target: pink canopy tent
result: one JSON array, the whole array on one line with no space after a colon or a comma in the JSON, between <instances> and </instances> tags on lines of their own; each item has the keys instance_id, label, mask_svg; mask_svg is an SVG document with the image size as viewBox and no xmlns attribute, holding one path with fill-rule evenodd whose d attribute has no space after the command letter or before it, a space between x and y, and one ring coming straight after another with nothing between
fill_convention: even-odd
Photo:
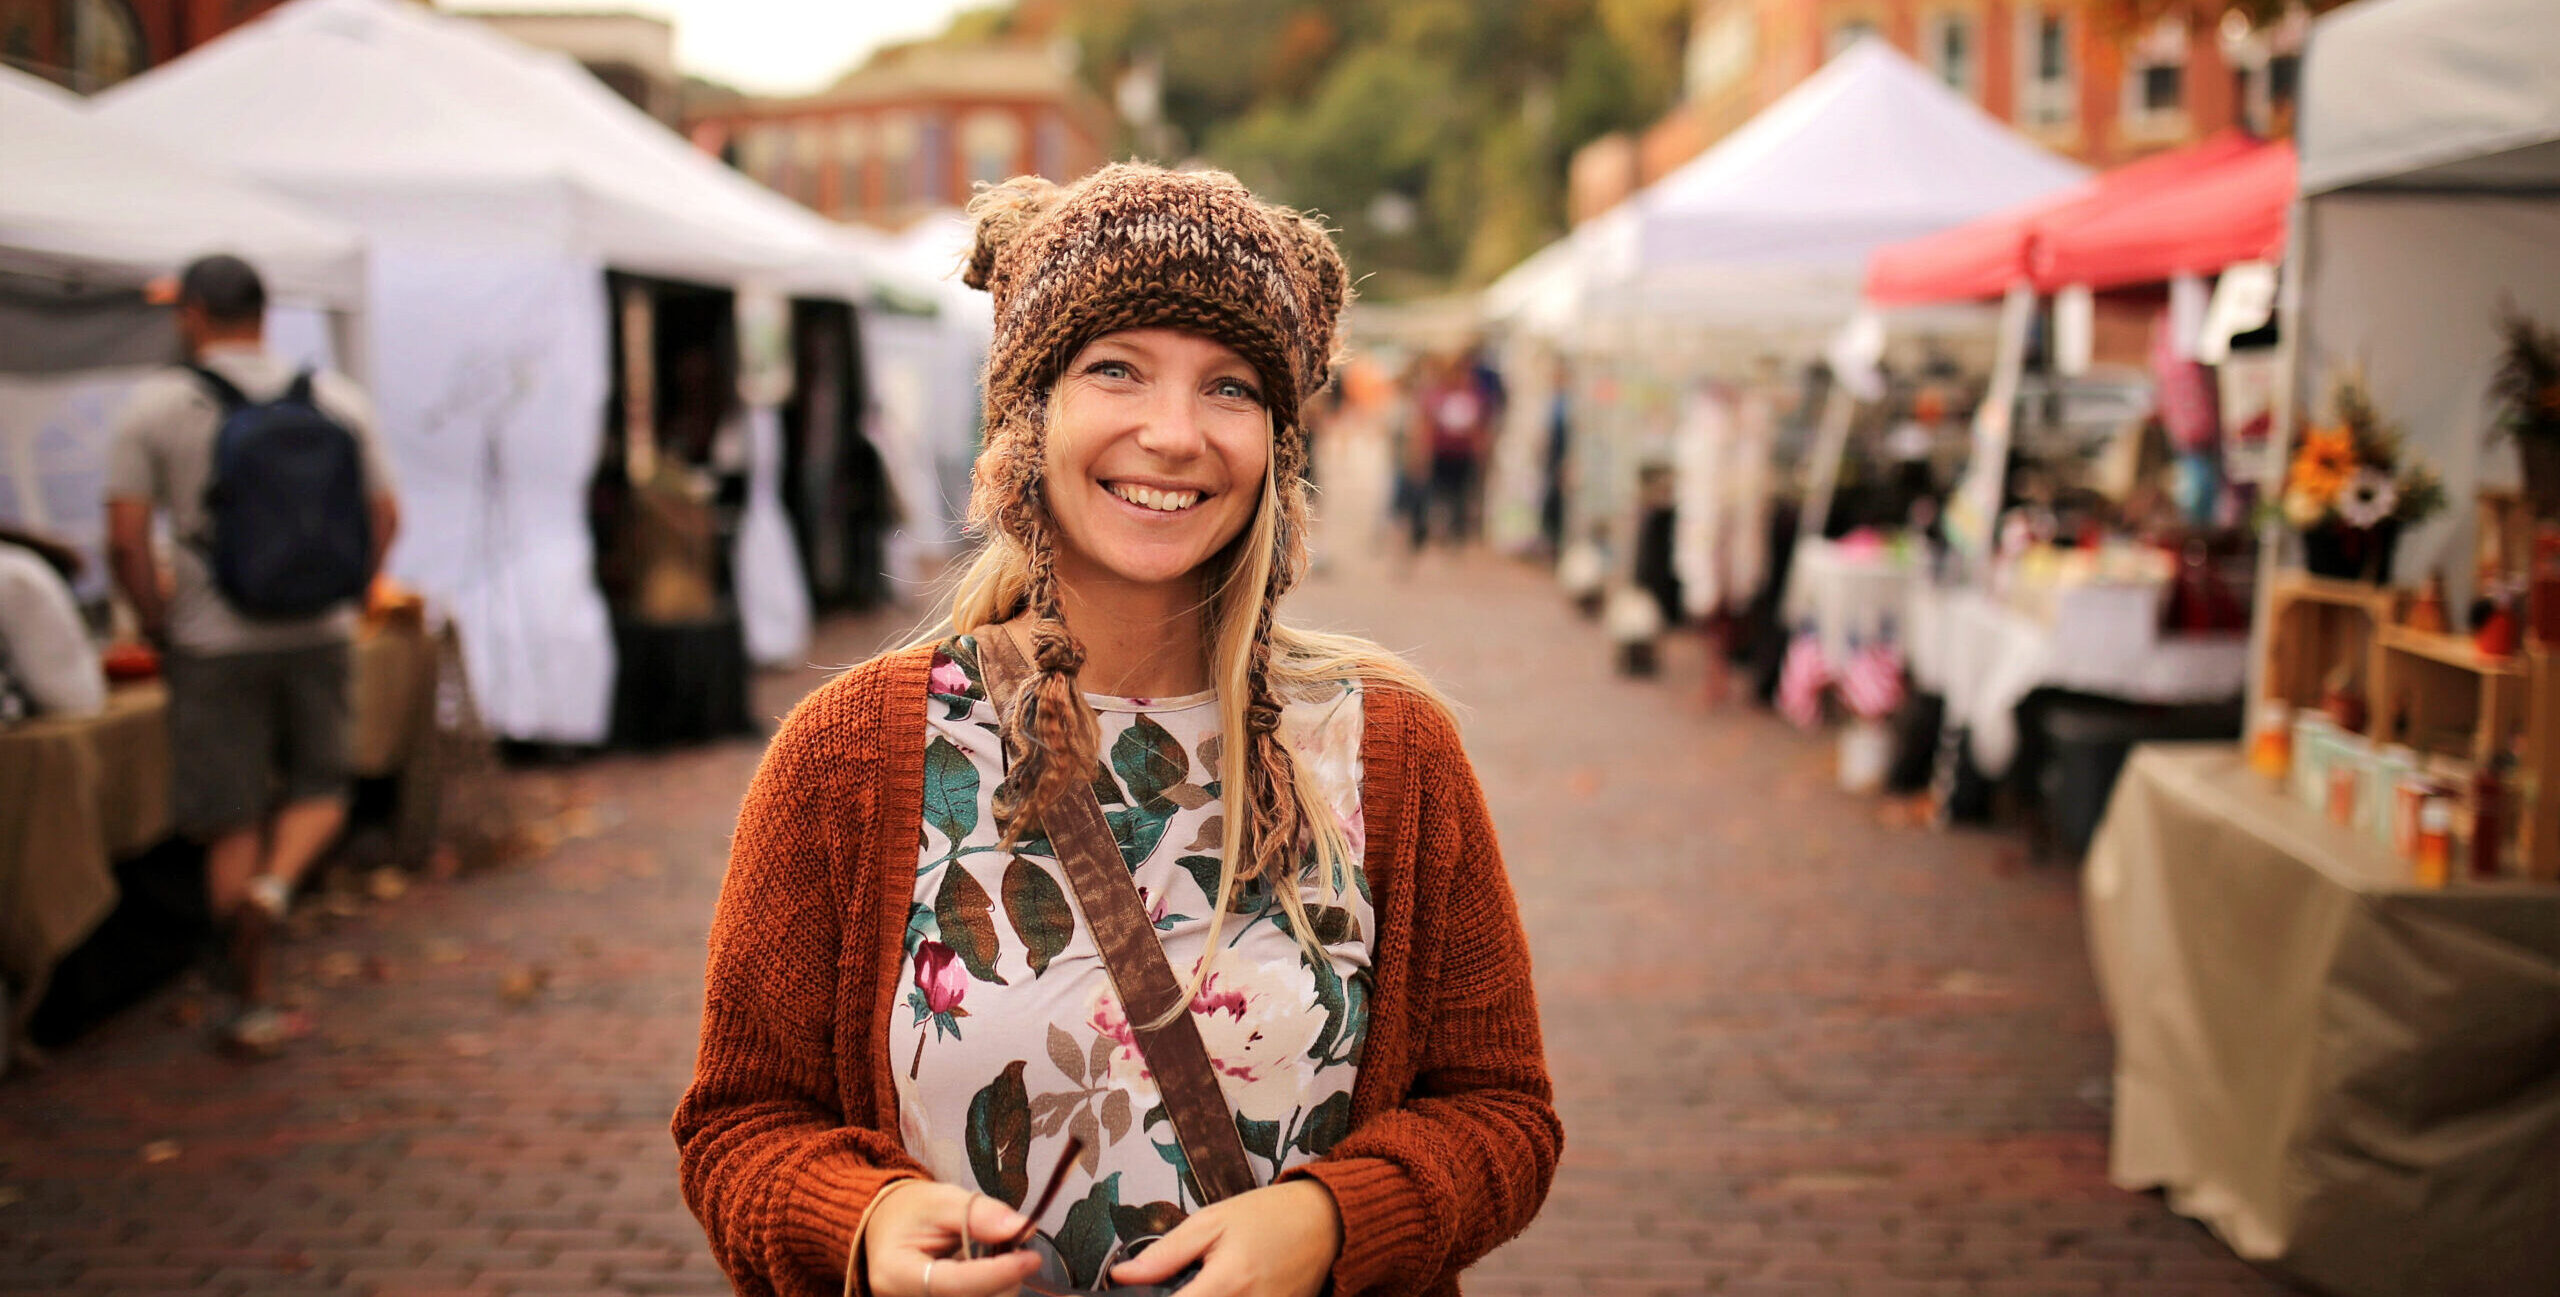
<instances>
[{"instance_id":1,"label":"pink canopy tent","mask_svg":"<svg viewBox=\"0 0 2560 1297\"><path fill-rule=\"evenodd\" d=\"M2237 262L2277 260L2282 256L2296 183L2297 159L2291 142L2264 143L2153 189L2085 213L2049 233L2033 250L2034 280L2040 288L2080 284L2096 290L2167 280L2180 275L2211 275Z\"/></svg>"},{"instance_id":2,"label":"pink canopy tent","mask_svg":"<svg viewBox=\"0 0 2560 1297\"><path fill-rule=\"evenodd\" d=\"M2228 130L2189 147L2156 155L2101 174L2061 193L1965 225L1878 249L1871 257L1864 295L1875 304L1891 306L1995 298L2022 281L2044 291L2080 280L2049 278L2044 272L2047 246L2083 223L2098 222L2114 230L2117 216L2140 209L2155 219L2176 213L2185 229L2182 201L2174 199L2191 183L2210 178L2281 147L2290 191L2291 147L2269 145ZM2282 242L2282 202L2275 213L2277 244ZM2163 280L2170 270L2148 277Z\"/></svg>"}]
</instances>

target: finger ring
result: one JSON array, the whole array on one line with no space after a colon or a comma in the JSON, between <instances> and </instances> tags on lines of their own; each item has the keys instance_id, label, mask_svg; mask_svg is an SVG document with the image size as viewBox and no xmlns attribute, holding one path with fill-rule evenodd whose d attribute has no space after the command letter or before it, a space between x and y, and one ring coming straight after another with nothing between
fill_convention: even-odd
<instances>
[{"instance_id":1,"label":"finger ring","mask_svg":"<svg viewBox=\"0 0 2560 1297\"><path fill-rule=\"evenodd\" d=\"M940 1258L928 1258L925 1263L922 1276L921 1289L922 1297L931 1297L931 1279L934 1268Z\"/></svg>"}]
</instances>

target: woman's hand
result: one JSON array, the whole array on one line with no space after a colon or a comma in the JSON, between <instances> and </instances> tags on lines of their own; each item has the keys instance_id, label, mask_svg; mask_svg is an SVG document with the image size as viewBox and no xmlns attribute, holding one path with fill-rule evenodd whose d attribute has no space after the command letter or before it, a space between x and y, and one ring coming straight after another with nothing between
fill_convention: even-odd
<instances>
[{"instance_id":1,"label":"woman's hand","mask_svg":"<svg viewBox=\"0 0 2560 1297\"><path fill-rule=\"evenodd\" d=\"M1180 1290L1184 1297L1312 1297L1321 1292L1341 1245L1340 1215L1330 1192L1318 1181L1301 1179L1248 1192L1202 1209L1131 1260L1112 1268L1111 1279L1118 1284L1161 1284L1196 1260L1202 1263L1198 1275Z\"/></svg>"},{"instance_id":2,"label":"woman's hand","mask_svg":"<svg viewBox=\"0 0 2560 1297\"><path fill-rule=\"evenodd\" d=\"M1014 1239L1027 1228L1026 1218L1000 1201L940 1182L912 1181L889 1186L872 1211L864 1232L867 1284L874 1297L1000 1297L1013 1292L1039 1268L1039 1254L1028 1250L967 1261L958 1259L964 1227L982 1249ZM929 1293L925 1284L927 1263L932 1262Z\"/></svg>"}]
</instances>

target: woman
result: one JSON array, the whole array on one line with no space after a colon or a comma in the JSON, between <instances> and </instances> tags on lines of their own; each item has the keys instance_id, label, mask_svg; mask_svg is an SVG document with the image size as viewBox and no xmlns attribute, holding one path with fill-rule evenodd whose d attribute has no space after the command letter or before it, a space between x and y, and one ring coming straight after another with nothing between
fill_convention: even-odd
<instances>
[{"instance_id":1,"label":"woman","mask_svg":"<svg viewBox=\"0 0 2560 1297\"><path fill-rule=\"evenodd\" d=\"M847 671L802 703L778 733L746 799L711 936L705 1019L695 1078L675 1118L685 1193L741 1293L972 1297L1036 1289L1182 1284L1186 1294L1455 1293L1457 1271L1524 1227L1542 1200L1560 1150L1523 940L1487 816L1443 703L1408 666L1367 642L1288 629L1273 612L1307 562L1302 403L1327 381L1348 278L1320 226L1257 201L1230 177L1120 164L1066 189L1024 178L981 194L967 282L992 292L996 322L971 514L986 543L955 591L946 634ZM1200 1042L1217 1127L1233 1121L1243 1191L1212 1203L1198 1126L1175 1120L1186 1076L1154 1043L1179 1033ZM1183 984L1157 1018L1124 1009L1115 988L1130 941L1151 940ZM1062 857L1098 843L1135 925L1098 924ZM1094 835L1069 832L1098 805Z\"/></svg>"}]
</instances>

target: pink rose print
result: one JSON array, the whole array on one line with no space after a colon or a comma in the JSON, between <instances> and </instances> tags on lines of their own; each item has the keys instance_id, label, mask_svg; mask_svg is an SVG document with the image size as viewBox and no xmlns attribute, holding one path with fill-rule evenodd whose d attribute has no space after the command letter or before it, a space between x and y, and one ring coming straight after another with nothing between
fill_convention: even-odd
<instances>
[{"instance_id":1,"label":"pink rose print","mask_svg":"<svg viewBox=\"0 0 2560 1297\"><path fill-rule=\"evenodd\" d=\"M944 654L937 652L934 657L930 673L930 688L933 692L957 696L966 694L970 686L966 672L955 660Z\"/></svg>"},{"instance_id":2,"label":"pink rose print","mask_svg":"<svg viewBox=\"0 0 2560 1297\"><path fill-rule=\"evenodd\" d=\"M908 1000L918 1026L932 1019L935 1037L946 1031L956 1039L960 1034L957 1018L968 1016L962 1004L969 981L967 970L958 963L955 953L944 943L929 940L920 943L915 955L915 987ZM910 1069L910 1080L917 1077L926 1036L921 1033Z\"/></svg>"}]
</instances>

